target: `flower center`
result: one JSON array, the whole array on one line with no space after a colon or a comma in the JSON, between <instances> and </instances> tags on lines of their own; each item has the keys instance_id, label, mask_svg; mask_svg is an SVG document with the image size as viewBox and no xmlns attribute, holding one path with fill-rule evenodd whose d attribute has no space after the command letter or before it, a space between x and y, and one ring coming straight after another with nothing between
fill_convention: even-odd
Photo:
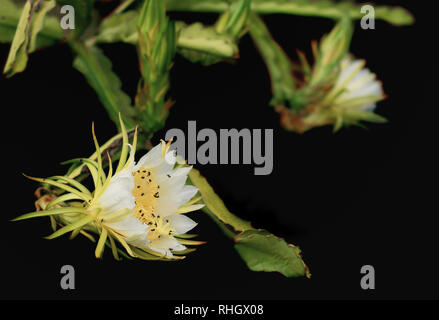
<instances>
[{"instance_id":1,"label":"flower center","mask_svg":"<svg viewBox=\"0 0 439 320\"><path fill-rule=\"evenodd\" d=\"M171 236L175 232L170 226L169 221L164 217L162 217L155 212L155 208L157 200L160 196L160 186L155 181L154 173L152 170L142 167L140 169L132 173L134 177L134 188L131 192L135 198L135 209L134 207L135 217L148 226L148 240L153 241L159 239L163 236Z\"/></svg>"}]
</instances>

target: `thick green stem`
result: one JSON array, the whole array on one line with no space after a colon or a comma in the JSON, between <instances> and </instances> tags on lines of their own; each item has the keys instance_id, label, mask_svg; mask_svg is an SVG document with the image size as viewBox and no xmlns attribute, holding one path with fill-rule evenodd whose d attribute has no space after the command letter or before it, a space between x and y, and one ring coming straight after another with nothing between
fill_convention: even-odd
<instances>
[{"instance_id":1,"label":"thick green stem","mask_svg":"<svg viewBox=\"0 0 439 320\"><path fill-rule=\"evenodd\" d=\"M293 65L288 56L272 37L268 29L262 19L257 14L252 14L249 20L250 35L263 58L266 64L270 76L273 95L272 105L278 105L282 104L286 101L292 101L295 89L295 83L292 75Z\"/></svg>"},{"instance_id":2,"label":"thick green stem","mask_svg":"<svg viewBox=\"0 0 439 320\"><path fill-rule=\"evenodd\" d=\"M201 210L205 213L214 221L227 237L231 239L235 238L237 234L230 229L222 222L206 207L205 207Z\"/></svg>"},{"instance_id":3,"label":"thick green stem","mask_svg":"<svg viewBox=\"0 0 439 320\"><path fill-rule=\"evenodd\" d=\"M321 17L327 18L338 19L347 14L353 19L361 19L365 14L361 9L363 4L357 4L350 1L338 1L318 0L314 1L300 0L252 0L252 11L259 14L286 14ZM166 6L169 11L215 12L224 12L229 8L230 4L238 0L166 0ZM414 18L406 9L399 7L379 6L375 5L375 18L384 20L395 25L409 25L414 22Z\"/></svg>"}]
</instances>

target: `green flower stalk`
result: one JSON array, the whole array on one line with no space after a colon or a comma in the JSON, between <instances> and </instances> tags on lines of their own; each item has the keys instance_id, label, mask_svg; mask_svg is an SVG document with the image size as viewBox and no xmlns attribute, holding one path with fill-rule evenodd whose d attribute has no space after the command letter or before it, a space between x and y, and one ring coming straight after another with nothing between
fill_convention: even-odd
<instances>
[{"instance_id":1,"label":"green flower stalk","mask_svg":"<svg viewBox=\"0 0 439 320\"><path fill-rule=\"evenodd\" d=\"M134 135L132 145L128 145L128 135L121 119L123 144L119 161L117 167L113 169L110 157L107 152L109 168L106 174L103 169L101 150L96 138L93 125L93 137L96 148L96 158L79 159L76 161L89 169L94 185L93 193L74 176L82 170L77 168L67 175L47 178L28 178L56 188L61 191L54 195L40 199L38 205L44 209L17 217L13 221L46 216L50 216L54 232L46 238L53 239L70 232L73 237L80 233L93 240L92 232L100 236L94 253L97 258L102 257L106 243L111 248L115 258L119 260L117 242L126 250L128 256L148 260L176 260L184 258L183 254L195 250L189 249L184 245L201 245L201 241L188 240L192 235L185 234L195 227L197 223L183 214L203 208L204 204L196 204L202 197L194 197L198 192L197 188L191 185L184 185L192 166L176 166L176 153L169 150L171 142L162 142L151 150L136 163L134 159L137 140L137 129ZM58 224L61 228L56 230Z\"/></svg>"},{"instance_id":2,"label":"green flower stalk","mask_svg":"<svg viewBox=\"0 0 439 320\"><path fill-rule=\"evenodd\" d=\"M169 108L173 105L172 101L166 99L166 95L169 88L169 74L176 51L176 34L174 22L167 18L163 0L150 0L144 2L140 14L138 22L138 54L142 79L139 84L138 93L135 101L138 117L143 129L147 132L155 132L163 127L168 114Z\"/></svg>"}]
</instances>

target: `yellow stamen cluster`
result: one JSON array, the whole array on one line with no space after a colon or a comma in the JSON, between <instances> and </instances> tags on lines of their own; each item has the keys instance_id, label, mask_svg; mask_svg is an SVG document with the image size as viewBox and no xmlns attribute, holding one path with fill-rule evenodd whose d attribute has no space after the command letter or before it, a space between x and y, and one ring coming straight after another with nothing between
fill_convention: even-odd
<instances>
[{"instance_id":1,"label":"yellow stamen cluster","mask_svg":"<svg viewBox=\"0 0 439 320\"><path fill-rule=\"evenodd\" d=\"M169 221L159 215L154 211L156 202L160 195L160 186L156 183L153 171L142 166L140 169L132 173L134 177L134 188L131 192L135 198L135 206L134 210L136 218L149 226L148 233L148 240L152 241L159 239L163 236L171 236L175 232L170 226Z\"/></svg>"}]
</instances>

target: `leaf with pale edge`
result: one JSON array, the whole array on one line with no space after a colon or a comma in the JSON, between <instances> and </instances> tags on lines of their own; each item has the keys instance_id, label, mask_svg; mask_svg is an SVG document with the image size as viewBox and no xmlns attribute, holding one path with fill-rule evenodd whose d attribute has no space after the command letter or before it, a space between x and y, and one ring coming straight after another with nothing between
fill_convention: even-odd
<instances>
[{"instance_id":1,"label":"leaf with pale edge","mask_svg":"<svg viewBox=\"0 0 439 320\"><path fill-rule=\"evenodd\" d=\"M241 233L234 238L235 242L235 248L246 263L250 270L255 271L278 272L287 277L294 277L305 276L310 277L310 273L301 256L299 248L286 242L282 239L277 237L265 230L248 230Z\"/></svg>"}]
</instances>

